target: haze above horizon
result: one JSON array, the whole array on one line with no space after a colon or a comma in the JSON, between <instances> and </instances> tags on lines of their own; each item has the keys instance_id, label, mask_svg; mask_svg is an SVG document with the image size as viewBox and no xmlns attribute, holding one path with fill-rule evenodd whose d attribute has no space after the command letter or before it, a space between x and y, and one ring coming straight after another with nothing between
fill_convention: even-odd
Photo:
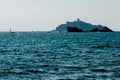
<instances>
[{"instance_id":1,"label":"haze above horizon","mask_svg":"<svg viewBox=\"0 0 120 80\"><path fill-rule=\"evenodd\" d=\"M0 31L9 31L9 30L11 27L13 31L47 31L55 29L58 25L66 23L66 21L73 21L77 19L78 18L82 20L83 21L93 24L99 24L107 26L113 30L116 31L120 31L120 23L119 25L120 17L120 9L119 11L120 5L120 0L81 0L0 0Z\"/></svg>"}]
</instances>

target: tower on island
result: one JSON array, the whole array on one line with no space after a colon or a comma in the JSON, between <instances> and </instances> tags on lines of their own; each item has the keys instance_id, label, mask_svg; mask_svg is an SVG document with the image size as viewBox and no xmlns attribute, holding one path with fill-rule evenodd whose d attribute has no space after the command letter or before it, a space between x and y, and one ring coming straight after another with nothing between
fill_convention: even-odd
<instances>
[{"instance_id":1,"label":"tower on island","mask_svg":"<svg viewBox=\"0 0 120 80\"><path fill-rule=\"evenodd\" d=\"M80 19L77 19L77 22L80 22Z\"/></svg>"}]
</instances>

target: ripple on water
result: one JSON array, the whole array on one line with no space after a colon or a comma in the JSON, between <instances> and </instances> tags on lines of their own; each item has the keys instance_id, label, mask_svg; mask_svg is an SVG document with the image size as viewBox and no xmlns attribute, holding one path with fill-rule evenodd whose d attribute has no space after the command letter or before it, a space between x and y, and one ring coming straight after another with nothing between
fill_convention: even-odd
<instances>
[{"instance_id":1,"label":"ripple on water","mask_svg":"<svg viewBox=\"0 0 120 80\"><path fill-rule=\"evenodd\" d=\"M104 33L104 36L103 33L63 33L65 34L59 33L50 33L32 32L28 32L26 33L16 33L12 35L8 33L0 33L0 80L52 80L116 80L120 78L120 50L119 52L120 44L120 33Z\"/></svg>"}]
</instances>

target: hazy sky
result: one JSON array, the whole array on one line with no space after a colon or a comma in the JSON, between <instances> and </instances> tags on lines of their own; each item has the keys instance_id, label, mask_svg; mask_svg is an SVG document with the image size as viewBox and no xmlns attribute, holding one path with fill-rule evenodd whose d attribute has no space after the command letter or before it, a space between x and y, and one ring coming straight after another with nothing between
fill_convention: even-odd
<instances>
[{"instance_id":1,"label":"hazy sky","mask_svg":"<svg viewBox=\"0 0 120 80\"><path fill-rule=\"evenodd\" d=\"M105 25L114 30L119 30L120 32L120 9L119 11L120 5L120 0L0 0L0 31L8 31L10 27L11 28L15 31L19 31L24 30L24 31L28 30L33 31L31 30L37 31L35 30L40 31L45 30L43 31L55 29L59 24L64 23L67 21L72 21L77 19L78 18L84 21L94 24L100 24Z\"/></svg>"}]
</instances>

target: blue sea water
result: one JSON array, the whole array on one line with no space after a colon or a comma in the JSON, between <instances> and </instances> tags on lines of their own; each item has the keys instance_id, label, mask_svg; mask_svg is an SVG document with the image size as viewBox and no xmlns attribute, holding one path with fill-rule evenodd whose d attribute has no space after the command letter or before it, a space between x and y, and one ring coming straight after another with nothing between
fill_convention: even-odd
<instances>
[{"instance_id":1,"label":"blue sea water","mask_svg":"<svg viewBox=\"0 0 120 80\"><path fill-rule=\"evenodd\" d=\"M120 80L120 34L119 32L109 33L58 33L38 32L19 32L13 33L1 32L0 35L0 80Z\"/></svg>"}]
</instances>

